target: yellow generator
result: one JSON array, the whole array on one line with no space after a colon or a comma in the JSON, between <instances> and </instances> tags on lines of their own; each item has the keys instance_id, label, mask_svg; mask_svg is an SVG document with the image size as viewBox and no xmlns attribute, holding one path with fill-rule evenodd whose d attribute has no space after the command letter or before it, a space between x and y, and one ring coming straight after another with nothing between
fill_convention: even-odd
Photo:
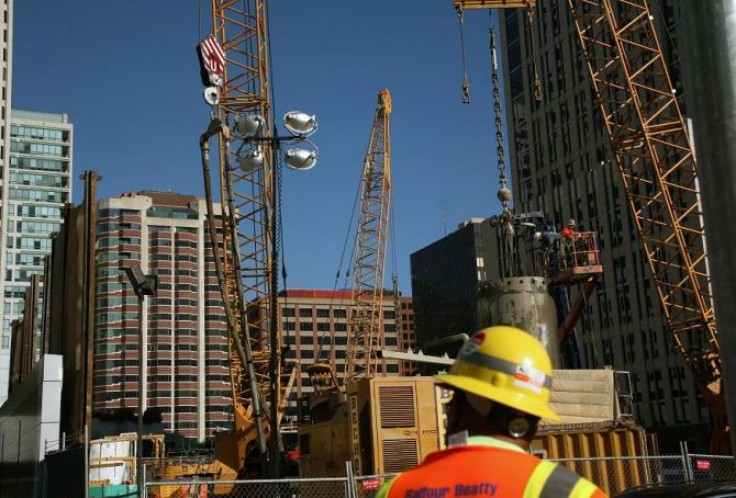
<instances>
[{"instance_id":1,"label":"yellow generator","mask_svg":"<svg viewBox=\"0 0 736 498\"><path fill-rule=\"evenodd\" d=\"M362 379L348 386L346 392L314 397L310 401L311 421L300 424L299 432L300 448L300 475L304 477L346 476L345 462L351 461L355 475L370 475L401 472L418 464L430 453L439 449L445 438L445 404L450 398L449 392L439 387L431 377L376 377L368 379Z\"/></svg>"}]
</instances>

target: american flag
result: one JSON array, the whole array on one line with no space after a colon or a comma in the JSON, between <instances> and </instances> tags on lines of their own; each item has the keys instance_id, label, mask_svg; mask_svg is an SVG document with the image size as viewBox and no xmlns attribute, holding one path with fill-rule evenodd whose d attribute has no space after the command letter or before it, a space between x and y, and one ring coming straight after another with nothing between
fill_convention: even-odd
<instances>
[{"instance_id":1,"label":"american flag","mask_svg":"<svg viewBox=\"0 0 736 498\"><path fill-rule=\"evenodd\" d=\"M213 35L210 35L202 40L198 46L200 56L200 60L204 70L208 73L212 84L220 84L224 76L225 60L225 53Z\"/></svg>"}]
</instances>

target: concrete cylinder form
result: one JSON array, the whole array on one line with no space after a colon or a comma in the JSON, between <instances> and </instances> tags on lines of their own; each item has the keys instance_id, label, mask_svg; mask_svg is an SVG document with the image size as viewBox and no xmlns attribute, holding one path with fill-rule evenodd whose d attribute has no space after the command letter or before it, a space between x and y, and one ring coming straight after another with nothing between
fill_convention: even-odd
<instances>
[{"instance_id":1,"label":"concrete cylinder form","mask_svg":"<svg viewBox=\"0 0 736 498\"><path fill-rule=\"evenodd\" d=\"M560 359L559 346L556 335L558 326L556 307L554 301L547 288L548 282L544 277L512 277L492 281L482 284L479 290L478 301L478 314L480 326L507 325L517 327L530 333L544 345L551 359L554 368L560 368Z\"/></svg>"}]
</instances>

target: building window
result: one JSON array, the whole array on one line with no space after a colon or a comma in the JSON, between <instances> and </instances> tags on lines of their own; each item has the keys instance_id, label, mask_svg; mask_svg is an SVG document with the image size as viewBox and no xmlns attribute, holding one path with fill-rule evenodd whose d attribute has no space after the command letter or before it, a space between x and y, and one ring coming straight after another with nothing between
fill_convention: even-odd
<instances>
[{"instance_id":1,"label":"building window","mask_svg":"<svg viewBox=\"0 0 736 498\"><path fill-rule=\"evenodd\" d=\"M317 309L317 317L320 318L329 318L329 309Z\"/></svg>"}]
</instances>

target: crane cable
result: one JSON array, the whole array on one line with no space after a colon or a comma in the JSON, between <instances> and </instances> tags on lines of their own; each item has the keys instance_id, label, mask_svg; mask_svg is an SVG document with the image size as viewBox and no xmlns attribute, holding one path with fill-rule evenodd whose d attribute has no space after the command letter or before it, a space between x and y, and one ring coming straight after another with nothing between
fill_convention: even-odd
<instances>
[{"instance_id":1,"label":"crane cable","mask_svg":"<svg viewBox=\"0 0 736 498\"><path fill-rule=\"evenodd\" d=\"M463 79L462 88L462 93L461 102L464 104L470 104L471 100L470 97L469 82L467 72L464 29L464 14L462 8L458 5L456 7L456 11L460 29L461 54L462 60Z\"/></svg>"},{"instance_id":2,"label":"crane cable","mask_svg":"<svg viewBox=\"0 0 736 498\"><path fill-rule=\"evenodd\" d=\"M282 183L283 173L282 160L276 160L276 178L277 182L276 187L276 202L275 206L278 206L276 228L276 232L274 244L278 244L280 250L281 270L281 276L284 290L288 291L287 280L286 255L284 238L283 234L282 205ZM286 326L286 333L283 338L282 345L282 361L286 359L286 356L290 350L290 330ZM284 293L284 309L288 309L288 292ZM276 150L274 154L281 154L280 150ZM273 303L275 307L279 303Z\"/></svg>"},{"instance_id":3,"label":"crane cable","mask_svg":"<svg viewBox=\"0 0 736 498\"><path fill-rule=\"evenodd\" d=\"M348 246L350 236L355 218L360 197L362 175L359 177L352 210L344 241L338 268L336 272L333 288L333 297L330 302L330 307L332 307L340 278L340 272L343 266L345 259L346 250ZM327 330L323 330L318 339L317 350L315 356L318 360L323 358L323 346L326 346L325 339ZM345 273L345 278L343 287L347 289L347 280L350 274L350 267L348 267ZM341 306L344 301L344 294L339 301ZM354 250L355 245L352 246Z\"/></svg>"},{"instance_id":4,"label":"crane cable","mask_svg":"<svg viewBox=\"0 0 736 498\"><path fill-rule=\"evenodd\" d=\"M390 203L389 224L390 239L393 291L394 317L394 324L397 342L396 346L403 344L401 339L402 335L402 327L403 325L401 311L401 293L399 289L398 273L398 262L396 246L395 225L394 219L395 217L395 211L394 204ZM383 347L386 347L385 340L385 323L384 325L384 342Z\"/></svg>"},{"instance_id":5,"label":"crane cable","mask_svg":"<svg viewBox=\"0 0 736 498\"><path fill-rule=\"evenodd\" d=\"M496 130L497 152L497 158L499 174L499 180L500 192L507 190L507 181L503 133L502 112L500 94L499 76L495 35L493 25L493 15L489 9L490 29L490 50L492 75L493 97L494 121ZM509 206L510 196L500 196L499 198L505 211Z\"/></svg>"},{"instance_id":6,"label":"crane cable","mask_svg":"<svg viewBox=\"0 0 736 498\"><path fill-rule=\"evenodd\" d=\"M537 44L535 35L534 16L533 7L529 6L527 10L527 19L529 26L529 30L531 38L532 52L532 60L534 72L534 93L535 99L539 102L543 101L543 94L542 85L538 70L537 61Z\"/></svg>"},{"instance_id":7,"label":"crane cable","mask_svg":"<svg viewBox=\"0 0 736 498\"><path fill-rule=\"evenodd\" d=\"M657 2L652 2L653 8L658 11L658 17L664 21L661 24L668 40L669 40L669 45L668 47L672 55L672 60L673 66L678 67L681 83L686 92L690 86L691 76L687 67L682 65L682 57L678 45L675 41L675 35L672 34L671 25L666 22L667 17L661 5ZM673 86L673 90L676 90L676 86L674 81L669 81ZM682 103L678 97L677 99L679 104L682 105Z\"/></svg>"},{"instance_id":8,"label":"crane cable","mask_svg":"<svg viewBox=\"0 0 736 498\"><path fill-rule=\"evenodd\" d=\"M285 248L283 240L282 199L282 178L283 174L282 161L279 156L281 152L278 146L273 151L275 157L272 174L276 175L273 210L276 217L272 243L272 259L273 271L276 272L280 262L283 287L286 291L287 272L285 259ZM273 54L271 46L271 37L267 36L267 41L269 94L270 109L266 109L269 118L273 117L273 110L277 107L273 82L274 78L273 69ZM285 364L284 360L290 349L289 344L290 331L286 326L286 336L281 335L279 345L282 349L282 370ZM278 275L273 275L273 284L272 295L277 297L270 305L273 316L273 309L278 310ZM266 14L267 32L271 32L271 17ZM273 128L273 137L278 139L278 134L274 123ZM282 323L276 323L276 330L282 332ZM279 322L281 314L277 311L274 315ZM264 10L268 10L268 1L264 0ZM285 295L284 308L288 307L288 299ZM283 347L285 342L288 347ZM273 122L270 118L269 122Z\"/></svg>"}]
</instances>

